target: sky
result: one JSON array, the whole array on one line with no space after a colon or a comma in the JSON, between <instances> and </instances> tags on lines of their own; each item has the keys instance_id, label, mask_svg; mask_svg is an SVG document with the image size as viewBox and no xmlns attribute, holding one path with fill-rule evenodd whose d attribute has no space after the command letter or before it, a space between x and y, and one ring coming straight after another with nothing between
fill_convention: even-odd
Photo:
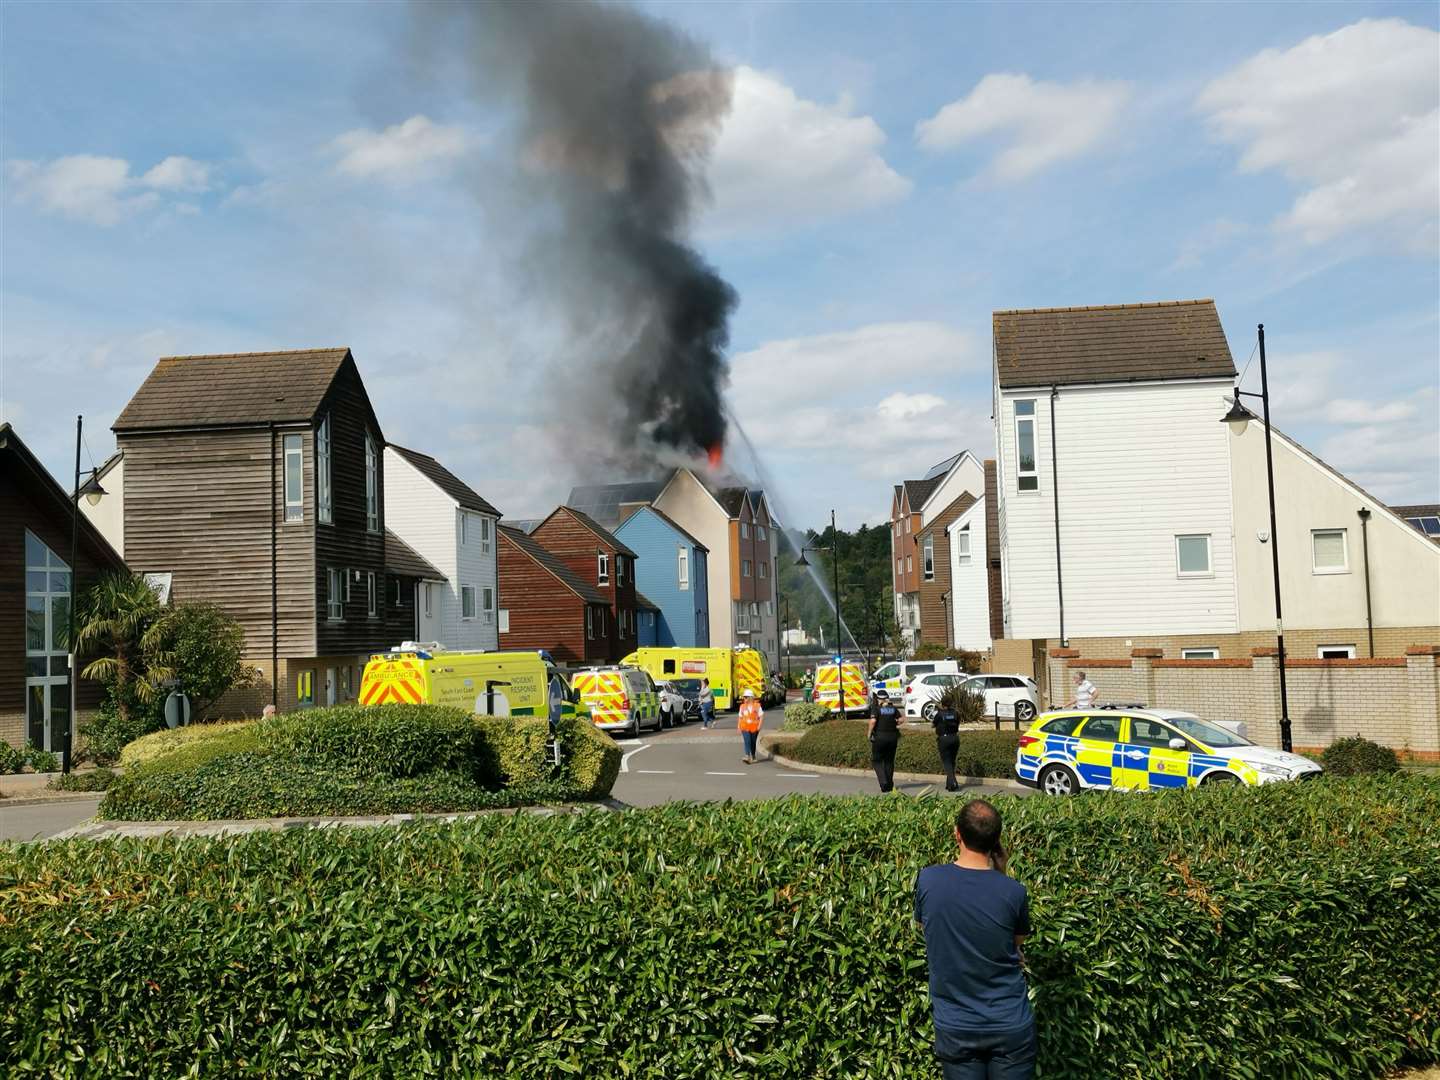
<instances>
[{"instance_id":1,"label":"sky","mask_svg":"<svg viewBox=\"0 0 1440 1080\"><path fill-rule=\"evenodd\" d=\"M1254 327L1265 323L1274 423L1378 497L1393 504L1440 501L1440 7L1426 4L864 4L691 2L642 6L704 44L734 74L732 103L704 169L709 197L690 227L692 241L740 296L730 327L728 404L762 459L767 490L788 525L819 526L835 508L844 527L888 520L891 486L962 449L990 455L990 313L996 310L1214 297L1246 389L1259 390ZM566 348L546 300L547 277L517 256L508 228L527 192L493 182L507 102L471 92L486 76L457 43L417 32L414 10L402 4L79 4L9 2L0 8L0 412L60 478L73 469L74 414L85 414L86 466L114 450L109 426L160 355L350 345L388 440L433 454L511 518L542 516L594 470L567 437L566 411L588 408L552 360Z\"/></svg>"}]
</instances>

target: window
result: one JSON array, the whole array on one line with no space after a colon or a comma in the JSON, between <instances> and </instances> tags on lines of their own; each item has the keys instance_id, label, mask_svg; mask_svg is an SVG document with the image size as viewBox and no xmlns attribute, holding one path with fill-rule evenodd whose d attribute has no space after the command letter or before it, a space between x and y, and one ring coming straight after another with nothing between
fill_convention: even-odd
<instances>
[{"instance_id":1,"label":"window","mask_svg":"<svg viewBox=\"0 0 1440 1080\"><path fill-rule=\"evenodd\" d=\"M598 582L601 584L607 584L609 580L609 558L608 554L602 551L597 553L597 562Z\"/></svg>"},{"instance_id":2,"label":"window","mask_svg":"<svg viewBox=\"0 0 1440 1080\"><path fill-rule=\"evenodd\" d=\"M912 519L907 517L905 521L905 532L908 534L912 532Z\"/></svg>"},{"instance_id":3,"label":"window","mask_svg":"<svg viewBox=\"0 0 1440 1080\"><path fill-rule=\"evenodd\" d=\"M467 620L475 619L475 587L470 585L461 585L461 618Z\"/></svg>"},{"instance_id":4,"label":"window","mask_svg":"<svg viewBox=\"0 0 1440 1080\"><path fill-rule=\"evenodd\" d=\"M301 521L303 517L303 444L302 435L284 435L283 444L284 470L284 497L285 503L284 518L286 522Z\"/></svg>"},{"instance_id":5,"label":"window","mask_svg":"<svg viewBox=\"0 0 1440 1080\"><path fill-rule=\"evenodd\" d=\"M432 594L433 584L428 582L423 585L424 614L427 618L431 617L433 613Z\"/></svg>"},{"instance_id":6,"label":"window","mask_svg":"<svg viewBox=\"0 0 1440 1080\"><path fill-rule=\"evenodd\" d=\"M896 577L903 576L904 568L903 559L897 558L896 563Z\"/></svg>"},{"instance_id":7,"label":"window","mask_svg":"<svg viewBox=\"0 0 1440 1080\"><path fill-rule=\"evenodd\" d=\"M1140 746L1167 749L1171 739L1180 737L1177 732L1154 720L1143 718L1131 718L1131 728L1128 743Z\"/></svg>"},{"instance_id":8,"label":"window","mask_svg":"<svg viewBox=\"0 0 1440 1080\"><path fill-rule=\"evenodd\" d=\"M297 675L296 693L298 705L303 708L313 706L314 702L314 670L301 670Z\"/></svg>"},{"instance_id":9,"label":"window","mask_svg":"<svg viewBox=\"0 0 1440 1080\"><path fill-rule=\"evenodd\" d=\"M1048 734L1067 736L1072 734L1083 718L1076 716L1065 716L1047 722L1041 725L1041 729Z\"/></svg>"},{"instance_id":10,"label":"window","mask_svg":"<svg viewBox=\"0 0 1440 1080\"><path fill-rule=\"evenodd\" d=\"M1080 738L1085 740L1107 742L1116 742L1119 738L1121 717L1117 715L1110 716L1092 716L1087 719L1080 733Z\"/></svg>"},{"instance_id":11,"label":"window","mask_svg":"<svg viewBox=\"0 0 1440 1080\"><path fill-rule=\"evenodd\" d=\"M339 670L340 692L343 697L348 698L351 692L351 679L352 667L348 666L342 666Z\"/></svg>"},{"instance_id":12,"label":"window","mask_svg":"<svg viewBox=\"0 0 1440 1080\"><path fill-rule=\"evenodd\" d=\"M764 527L758 524L755 527L755 537L757 541L762 541L766 540L766 531Z\"/></svg>"},{"instance_id":13,"label":"window","mask_svg":"<svg viewBox=\"0 0 1440 1080\"><path fill-rule=\"evenodd\" d=\"M617 585L622 587L625 583L626 577L626 557L622 555L617 554L616 559Z\"/></svg>"},{"instance_id":14,"label":"window","mask_svg":"<svg viewBox=\"0 0 1440 1080\"><path fill-rule=\"evenodd\" d=\"M679 589L684 591L689 589L689 562L688 551L683 545L677 548L677 576Z\"/></svg>"},{"instance_id":15,"label":"window","mask_svg":"<svg viewBox=\"0 0 1440 1080\"><path fill-rule=\"evenodd\" d=\"M751 577L752 563L748 560L742 560L741 569L742 577L747 578Z\"/></svg>"},{"instance_id":16,"label":"window","mask_svg":"<svg viewBox=\"0 0 1440 1080\"><path fill-rule=\"evenodd\" d=\"M764 604L764 612L767 617L773 617L774 613L774 605L773 601L766 600Z\"/></svg>"},{"instance_id":17,"label":"window","mask_svg":"<svg viewBox=\"0 0 1440 1080\"><path fill-rule=\"evenodd\" d=\"M1312 530L1312 570L1314 574L1335 574L1348 572L1348 549L1346 529L1334 529L1330 530Z\"/></svg>"},{"instance_id":18,"label":"window","mask_svg":"<svg viewBox=\"0 0 1440 1080\"><path fill-rule=\"evenodd\" d=\"M344 595L346 572L342 569L331 568L327 572L327 619L331 621L342 621L344 617Z\"/></svg>"},{"instance_id":19,"label":"window","mask_svg":"<svg viewBox=\"0 0 1440 1080\"><path fill-rule=\"evenodd\" d=\"M1181 658L1188 660L1208 660L1219 659L1220 654L1218 648L1212 647L1201 647L1197 648L1181 648Z\"/></svg>"},{"instance_id":20,"label":"window","mask_svg":"<svg viewBox=\"0 0 1440 1080\"><path fill-rule=\"evenodd\" d=\"M486 626L494 624L494 592L493 587L482 587L481 594L483 621Z\"/></svg>"},{"instance_id":21,"label":"window","mask_svg":"<svg viewBox=\"0 0 1440 1080\"><path fill-rule=\"evenodd\" d=\"M760 561L758 564L758 572L759 578L764 579L768 578L768 566L766 562Z\"/></svg>"},{"instance_id":22,"label":"window","mask_svg":"<svg viewBox=\"0 0 1440 1080\"><path fill-rule=\"evenodd\" d=\"M971 560L971 543L970 526L966 525L956 533L956 552L958 565L968 565Z\"/></svg>"},{"instance_id":23,"label":"window","mask_svg":"<svg viewBox=\"0 0 1440 1080\"><path fill-rule=\"evenodd\" d=\"M741 539L750 539L750 532L749 525L745 522L741 521L739 525L739 534Z\"/></svg>"},{"instance_id":24,"label":"window","mask_svg":"<svg viewBox=\"0 0 1440 1080\"><path fill-rule=\"evenodd\" d=\"M27 722L26 737L38 747L55 750L62 746L70 715L69 659L67 649L71 591L71 577L68 565L34 534L25 531L25 654L24 667Z\"/></svg>"},{"instance_id":25,"label":"window","mask_svg":"<svg viewBox=\"0 0 1440 1080\"><path fill-rule=\"evenodd\" d=\"M468 545L468 524L469 514L463 510L459 510L460 537L460 543L462 547Z\"/></svg>"},{"instance_id":26,"label":"window","mask_svg":"<svg viewBox=\"0 0 1440 1080\"><path fill-rule=\"evenodd\" d=\"M399 577L391 575L389 579L389 605L394 608L399 608L401 604L401 581Z\"/></svg>"},{"instance_id":27,"label":"window","mask_svg":"<svg viewBox=\"0 0 1440 1080\"><path fill-rule=\"evenodd\" d=\"M331 449L330 422L328 416L321 421L316 430L316 477L317 499L317 520L322 523L332 523L331 471Z\"/></svg>"},{"instance_id":28,"label":"window","mask_svg":"<svg viewBox=\"0 0 1440 1080\"><path fill-rule=\"evenodd\" d=\"M479 525L480 549L482 554L489 554L491 550L491 522L489 518L482 516L478 518Z\"/></svg>"},{"instance_id":29,"label":"window","mask_svg":"<svg viewBox=\"0 0 1440 1080\"><path fill-rule=\"evenodd\" d=\"M1176 545L1177 575L1183 577L1212 576L1210 545L1210 534L1196 534L1176 536Z\"/></svg>"},{"instance_id":30,"label":"window","mask_svg":"<svg viewBox=\"0 0 1440 1080\"><path fill-rule=\"evenodd\" d=\"M351 572L347 570L340 571L342 576L343 588L343 601L349 604L351 597Z\"/></svg>"},{"instance_id":31,"label":"window","mask_svg":"<svg viewBox=\"0 0 1440 1080\"><path fill-rule=\"evenodd\" d=\"M1038 475L1036 465L1035 438L1035 401L1031 400L1015 401L1014 407L1015 419L1015 434L1017 461L1017 491L1038 491Z\"/></svg>"},{"instance_id":32,"label":"window","mask_svg":"<svg viewBox=\"0 0 1440 1080\"><path fill-rule=\"evenodd\" d=\"M379 599L375 572L371 571L367 573L366 581L367 601L367 617L372 618L377 617Z\"/></svg>"},{"instance_id":33,"label":"window","mask_svg":"<svg viewBox=\"0 0 1440 1080\"><path fill-rule=\"evenodd\" d=\"M934 553L933 536L927 534L923 541L923 558L922 563L924 580L934 580Z\"/></svg>"},{"instance_id":34,"label":"window","mask_svg":"<svg viewBox=\"0 0 1440 1080\"><path fill-rule=\"evenodd\" d=\"M498 614L498 633L502 634L506 634L510 632L509 617L509 609L499 609Z\"/></svg>"},{"instance_id":35,"label":"window","mask_svg":"<svg viewBox=\"0 0 1440 1080\"><path fill-rule=\"evenodd\" d=\"M905 559L905 570L907 574L913 573L913 556L907 555Z\"/></svg>"},{"instance_id":36,"label":"window","mask_svg":"<svg viewBox=\"0 0 1440 1080\"><path fill-rule=\"evenodd\" d=\"M595 609L587 604L585 621L586 637L589 641L595 639L594 620Z\"/></svg>"},{"instance_id":37,"label":"window","mask_svg":"<svg viewBox=\"0 0 1440 1080\"><path fill-rule=\"evenodd\" d=\"M365 436L365 489L367 529L371 532L379 532L380 526L378 460L377 450L374 438L367 432Z\"/></svg>"},{"instance_id":38,"label":"window","mask_svg":"<svg viewBox=\"0 0 1440 1080\"><path fill-rule=\"evenodd\" d=\"M1354 659L1356 655L1356 647L1352 645L1322 645L1317 648L1317 657L1321 659Z\"/></svg>"}]
</instances>

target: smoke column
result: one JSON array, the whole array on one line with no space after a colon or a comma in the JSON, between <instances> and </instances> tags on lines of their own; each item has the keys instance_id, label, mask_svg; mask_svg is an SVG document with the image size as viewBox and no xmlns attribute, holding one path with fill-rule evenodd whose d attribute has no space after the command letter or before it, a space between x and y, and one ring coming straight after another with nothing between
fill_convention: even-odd
<instances>
[{"instance_id":1,"label":"smoke column","mask_svg":"<svg viewBox=\"0 0 1440 1080\"><path fill-rule=\"evenodd\" d=\"M731 101L731 73L716 66L707 49L670 25L629 8L577 0L530 0L415 5L433 46L464 49L464 63L477 96L513 120L501 143L515 169L526 264L528 299L555 314L565 330L549 381L556 393L554 426L566 435L582 472L624 470L634 475L707 456L716 464L726 433L724 352L736 293L687 242L696 209L708 197L703 170Z\"/></svg>"}]
</instances>

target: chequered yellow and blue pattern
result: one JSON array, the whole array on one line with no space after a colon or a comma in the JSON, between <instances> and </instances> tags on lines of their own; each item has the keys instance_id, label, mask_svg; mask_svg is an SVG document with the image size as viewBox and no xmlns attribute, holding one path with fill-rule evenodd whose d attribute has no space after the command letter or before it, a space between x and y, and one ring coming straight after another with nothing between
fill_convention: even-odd
<instances>
[{"instance_id":1,"label":"chequered yellow and blue pattern","mask_svg":"<svg viewBox=\"0 0 1440 1080\"><path fill-rule=\"evenodd\" d=\"M1021 780L1035 782L1046 765L1056 763L1067 765L1076 773L1083 787L1145 790L1196 786L1210 772L1220 768L1239 777L1244 784L1258 783L1258 772L1246 762L1221 755L1196 753L1127 743L1130 720L1125 718L1120 741L1086 739L1083 726L1078 736L1050 734L1039 729L1041 724L1054 719L1053 715L1043 716L1027 734L1037 740L1017 750L1016 773Z\"/></svg>"}]
</instances>

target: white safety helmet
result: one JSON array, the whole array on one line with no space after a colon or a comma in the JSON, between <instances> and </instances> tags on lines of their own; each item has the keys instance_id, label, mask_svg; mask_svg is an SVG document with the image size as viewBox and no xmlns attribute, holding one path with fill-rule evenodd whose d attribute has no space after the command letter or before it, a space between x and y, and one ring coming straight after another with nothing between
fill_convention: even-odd
<instances>
[{"instance_id":1,"label":"white safety helmet","mask_svg":"<svg viewBox=\"0 0 1440 1080\"><path fill-rule=\"evenodd\" d=\"M744 691L743 698L754 698L755 694L752 689L748 689Z\"/></svg>"}]
</instances>

